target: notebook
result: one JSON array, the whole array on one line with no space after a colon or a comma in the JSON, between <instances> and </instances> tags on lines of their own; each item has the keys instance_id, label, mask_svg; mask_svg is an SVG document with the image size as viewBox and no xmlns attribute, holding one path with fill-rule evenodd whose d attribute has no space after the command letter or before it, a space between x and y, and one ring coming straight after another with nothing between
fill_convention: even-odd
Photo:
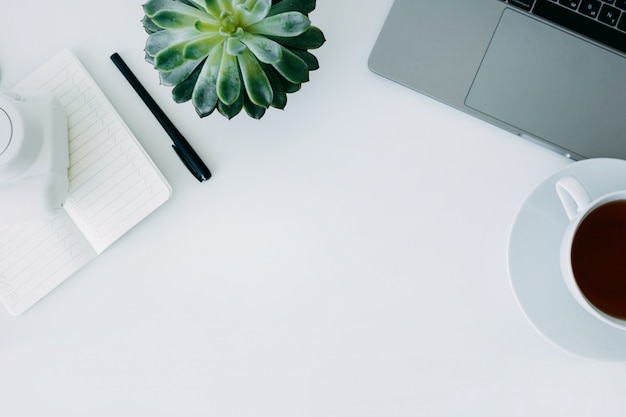
<instances>
[{"instance_id":1,"label":"notebook","mask_svg":"<svg viewBox=\"0 0 626 417\"><path fill-rule=\"evenodd\" d=\"M626 1L622 0L395 0L369 58L369 66L374 72L576 160L595 157L609 157L626 159L626 35Z\"/></svg>"},{"instance_id":2,"label":"notebook","mask_svg":"<svg viewBox=\"0 0 626 417\"><path fill-rule=\"evenodd\" d=\"M0 300L11 314L20 315L74 273L92 260L167 200L171 194L170 186L117 113L103 93L71 51L64 50L14 87L13 91L20 93L36 90L52 92L63 104L68 121L70 163L69 172L69 193L60 214L54 218L30 224L10 225L0 224Z\"/></svg>"}]
</instances>

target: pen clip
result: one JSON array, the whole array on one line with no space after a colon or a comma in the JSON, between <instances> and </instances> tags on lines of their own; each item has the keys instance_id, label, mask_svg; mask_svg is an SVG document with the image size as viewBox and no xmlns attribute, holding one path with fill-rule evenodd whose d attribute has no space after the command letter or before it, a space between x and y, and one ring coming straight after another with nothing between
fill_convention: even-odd
<instances>
[{"instance_id":1,"label":"pen clip","mask_svg":"<svg viewBox=\"0 0 626 417\"><path fill-rule=\"evenodd\" d=\"M182 151L179 147L174 144L173 143L172 147L180 159L190 172L201 182L208 180L211 176L211 174L207 167L200 161L201 166L198 165L196 160L192 158L188 158L186 153Z\"/></svg>"}]
</instances>

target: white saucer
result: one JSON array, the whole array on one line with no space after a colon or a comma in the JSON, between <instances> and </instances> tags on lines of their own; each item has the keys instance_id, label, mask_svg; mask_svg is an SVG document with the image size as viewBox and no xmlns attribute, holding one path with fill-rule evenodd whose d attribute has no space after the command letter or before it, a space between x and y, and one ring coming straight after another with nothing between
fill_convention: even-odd
<instances>
[{"instance_id":1,"label":"white saucer","mask_svg":"<svg viewBox=\"0 0 626 417\"><path fill-rule=\"evenodd\" d=\"M559 254L561 240L569 221L555 191L555 182L565 175L573 175L583 184L592 199L606 193L626 188L626 161L614 159L590 159L570 164L541 183L528 197L518 212L509 237L508 266L512 287L520 306L527 317L539 332L562 349L583 357L602 360L626 360L626 332L599 321L584 310L573 298L566 287L560 271Z\"/></svg>"}]
</instances>

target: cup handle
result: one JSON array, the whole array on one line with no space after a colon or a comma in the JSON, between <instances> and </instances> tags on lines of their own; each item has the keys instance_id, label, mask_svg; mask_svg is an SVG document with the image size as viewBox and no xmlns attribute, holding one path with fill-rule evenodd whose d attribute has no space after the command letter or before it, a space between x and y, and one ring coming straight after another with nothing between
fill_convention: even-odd
<instances>
[{"instance_id":1,"label":"cup handle","mask_svg":"<svg viewBox=\"0 0 626 417\"><path fill-rule=\"evenodd\" d=\"M575 178L571 176L566 176L557 181L556 186L556 190L560 200L570 221L574 219L581 212L588 206L591 201L588 194L580 182Z\"/></svg>"}]
</instances>

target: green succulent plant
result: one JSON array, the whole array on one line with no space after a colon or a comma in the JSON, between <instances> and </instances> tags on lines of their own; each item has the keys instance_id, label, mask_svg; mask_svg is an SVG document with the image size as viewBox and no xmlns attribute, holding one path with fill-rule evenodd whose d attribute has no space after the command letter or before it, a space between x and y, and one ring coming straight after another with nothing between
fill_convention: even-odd
<instances>
[{"instance_id":1,"label":"green succulent plant","mask_svg":"<svg viewBox=\"0 0 626 417\"><path fill-rule=\"evenodd\" d=\"M142 24L149 35L146 44L146 59L159 71L161 84L172 87L173 100L180 103L191 100L199 116L204 118L216 109L229 119L240 113L243 108L252 117L260 119L269 106L282 109L287 105L287 93L298 91L303 83L309 81L309 71L319 69L318 59L307 50L320 47L325 41L322 31L311 24L308 16L315 8L317 0L150 0L142 6L145 14Z\"/></svg>"}]
</instances>

